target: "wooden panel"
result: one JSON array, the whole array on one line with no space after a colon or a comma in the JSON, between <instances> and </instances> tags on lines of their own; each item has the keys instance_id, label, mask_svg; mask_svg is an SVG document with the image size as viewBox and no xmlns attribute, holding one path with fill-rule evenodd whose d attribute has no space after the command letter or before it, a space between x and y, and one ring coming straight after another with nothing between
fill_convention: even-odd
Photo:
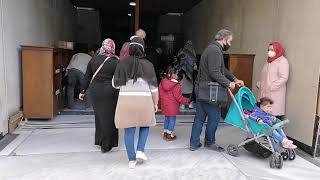
<instances>
[{"instance_id":1,"label":"wooden panel","mask_svg":"<svg viewBox=\"0 0 320 180\"><path fill-rule=\"evenodd\" d=\"M239 79L243 80L245 84L245 86L251 89L252 89L252 81L253 67L254 59L255 55L237 54L226 54L224 57L225 61L225 65L227 69ZM227 113L229 108L227 106L226 108L222 108L222 117L225 117ZM236 89L232 91L235 95L237 91L238 93L239 87L236 87ZM229 101L229 105L231 105L232 101L230 97Z\"/></svg>"},{"instance_id":2,"label":"wooden panel","mask_svg":"<svg viewBox=\"0 0 320 180\"><path fill-rule=\"evenodd\" d=\"M40 50L36 48L33 49L28 47L29 48L23 48L22 56L23 78L23 103L24 113L27 118L51 118L54 116L53 109L53 101L52 97L53 89L53 72L52 49L42 49Z\"/></svg>"},{"instance_id":3,"label":"wooden panel","mask_svg":"<svg viewBox=\"0 0 320 180\"><path fill-rule=\"evenodd\" d=\"M251 89L252 87L252 79L253 69L254 55L237 55L231 54L230 56L229 54L228 67L228 68L232 74L233 74L238 78L244 81L246 86Z\"/></svg>"}]
</instances>

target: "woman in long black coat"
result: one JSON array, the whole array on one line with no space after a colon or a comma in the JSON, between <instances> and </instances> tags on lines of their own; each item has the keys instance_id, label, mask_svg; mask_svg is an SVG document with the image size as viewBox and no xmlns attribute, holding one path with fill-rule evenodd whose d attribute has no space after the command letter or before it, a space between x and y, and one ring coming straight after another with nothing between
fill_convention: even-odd
<instances>
[{"instance_id":1,"label":"woman in long black coat","mask_svg":"<svg viewBox=\"0 0 320 180\"><path fill-rule=\"evenodd\" d=\"M112 87L112 78L118 63L119 63L119 58L115 54L115 46L114 41L110 39L106 39L102 44L99 55L95 57L89 62L85 76L85 82L80 93L79 98L83 99L86 90L90 87L90 93L92 100L93 107L95 116L95 145L101 146L101 152L104 153L110 151L114 147L118 147L118 130L115 126L114 119L115 112L119 91ZM94 75L101 65L101 68L95 76Z\"/></svg>"}]
</instances>

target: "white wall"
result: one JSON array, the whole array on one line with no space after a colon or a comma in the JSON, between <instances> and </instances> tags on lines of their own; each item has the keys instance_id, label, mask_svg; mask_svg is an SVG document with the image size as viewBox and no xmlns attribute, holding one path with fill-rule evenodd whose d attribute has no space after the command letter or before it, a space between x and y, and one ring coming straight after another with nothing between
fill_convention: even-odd
<instances>
[{"instance_id":1,"label":"white wall","mask_svg":"<svg viewBox=\"0 0 320 180\"><path fill-rule=\"evenodd\" d=\"M5 79L6 71L4 57L4 52L3 35L3 13L2 8L3 4L2 0L0 0L0 133L3 132L7 132L7 123L5 120L8 115L7 107L6 90L6 83Z\"/></svg>"},{"instance_id":2,"label":"white wall","mask_svg":"<svg viewBox=\"0 0 320 180\"><path fill-rule=\"evenodd\" d=\"M77 42L80 43L99 44L100 44L101 40L101 33L100 20L100 16L99 11L81 10L77 10Z\"/></svg>"},{"instance_id":3,"label":"white wall","mask_svg":"<svg viewBox=\"0 0 320 180\"><path fill-rule=\"evenodd\" d=\"M7 122L8 116L20 110L22 102L21 71L21 58L20 45L45 46L52 46L56 40L67 40L71 41L75 40L76 19L74 7L71 5L69 0L0 0L1 4L0 10L3 22L0 30L3 34L3 39L0 38L0 69L1 71L4 67L6 72L0 71L0 79L5 79L0 85L0 94L1 100L0 109L2 113L0 113L0 131L7 131ZM1 48L2 43L3 48Z\"/></svg>"},{"instance_id":4,"label":"white wall","mask_svg":"<svg viewBox=\"0 0 320 180\"><path fill-rule=\"evenodd\" d=\"M290 79L288 83L287 100L287 118L292 121L286 130L289 135L299 141L311 146L313 137L313 131L315 118L317 90L320 66L320 53L319 55L320 43L315 36L320 30L320 24L316 23L320 18L320 0L314 0L302 1L298 0L212 0L204 0L184 15L184 23L183 28L187 37L193 41L196 49L197 53L202 53L203 49L212 41L215 33L220 29L225 28L229 29L235 33L235 39L230 53L251 53L256 54L254 66L253 88L260 76L260 71L267 57L266 52L268 44L273 41L280 41L286 50L287 57L290 64ZM254 89L255 93L258 90Z\"/></svg>"}]
</instances>

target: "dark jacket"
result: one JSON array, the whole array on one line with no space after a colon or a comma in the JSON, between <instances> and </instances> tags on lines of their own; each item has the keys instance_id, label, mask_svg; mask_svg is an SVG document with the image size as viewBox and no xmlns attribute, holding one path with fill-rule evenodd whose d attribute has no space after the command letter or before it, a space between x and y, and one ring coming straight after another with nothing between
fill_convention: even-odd
<instances>
[{"instance_id":1,"label":"dark jacket","mask_svg":"<svg viewBox=\"0 0 320 180\"><path fill-rule=\"evenodd\" d=\"M178 115L180 111L179 110L180 104L183 104L188 105L190 100L182 96L181 86L178 82L172 81L174 80L163 79L160 84L159 87L159 91L161 110L163 115L168 116L174 116Z\"/></svg>"},{"instance_id":2,"label":"dark jacket","mask_svg":"<svg viewBox=\"0 0 320 180\"><path fill-rule=\"evenodd\" d=\"M216 82L225 87L229 87L229 84L237 78L233 75L226 69L224 61L223 51L221 45L217 42L215 41L206 48L203 53L201 57L199 68L198 77L197 81L199 81Z\"/></svg>"}]
</instances>

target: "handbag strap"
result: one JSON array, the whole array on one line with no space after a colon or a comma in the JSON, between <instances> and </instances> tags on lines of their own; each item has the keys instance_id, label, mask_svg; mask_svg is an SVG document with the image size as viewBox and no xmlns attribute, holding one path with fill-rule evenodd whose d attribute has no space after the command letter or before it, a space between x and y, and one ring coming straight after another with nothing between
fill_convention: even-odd
<instances>
[{"instance_id":1,"label":"handbag strap","mask_svg":"<svg viewBox=\"0 0 320 180\"><path fill-rule=\"evenodd\" d=\"M90 85L96 76L102 68L106 62L111 58L109 57L107 57L95 72L89 84Z\"/></svg>"}]
</instances>

